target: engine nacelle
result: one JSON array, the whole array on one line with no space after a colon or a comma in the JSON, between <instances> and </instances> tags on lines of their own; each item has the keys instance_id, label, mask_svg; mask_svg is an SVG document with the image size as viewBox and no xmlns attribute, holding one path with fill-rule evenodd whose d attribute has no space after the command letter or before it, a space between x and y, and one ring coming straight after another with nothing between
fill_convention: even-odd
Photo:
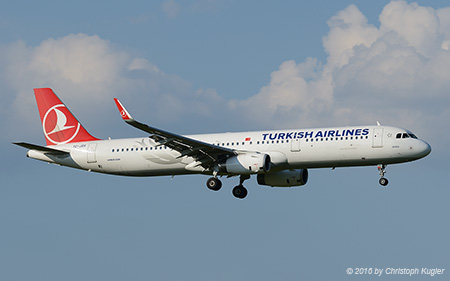
<instances>
[{"instance_id":1,"label":"engine nacelle","mask_svg":"<svg viewBox=\"0 0 450 281\"><path fill-rule=\"evenodd\" d=\"M220 171L225 172L231 174L252 174L266 172L270 171L271 163L270 156L266 154L252 153L243 153L238 155L230 157L223 162L219 165Z\"/></svg>"},{"instance_id":2,"label":"engine nacelle","mask_svg":"<svg viewBox=\"0 0 450 281\"><path fill-rule=\"evenodd\" d=\"M308 169L301 169L297 170L286 170L275 172L264 174L258 174L257 179L258 184L270 186L275 187L282 187L301 186L306 184L308 180Z\"/></svg>"}]
</instances>

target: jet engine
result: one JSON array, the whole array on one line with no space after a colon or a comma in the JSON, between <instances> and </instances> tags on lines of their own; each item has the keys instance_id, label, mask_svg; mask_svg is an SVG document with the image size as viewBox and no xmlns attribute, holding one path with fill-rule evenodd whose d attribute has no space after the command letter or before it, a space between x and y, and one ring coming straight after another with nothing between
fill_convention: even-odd
<instances>
[{"instance_id":1,"label":"jet engine","mask_svg":"<svg viewBox=\"0 0 450 281\"><path fill-rule=\"evenodd\" d=\"M258 174L257 181L259 185L265 185L275 187L282 187L301 186L306 184L308 180L308 169L299 169L297 170L286 170L269 173L263 174Z\"/></svg>"},{"instance_id":2,"label":"jet engine","mask_svg":"<svg viewBox=\"0 0 450 281\"><path fill-rule=\"evenodd\" d=\"M269 171L271 167L271 163L270 156L266 154L254 153L243 153L228 158L222 163L219 166L221 172L225 172L231 174L246 174L265 173Z\"/></svg>"}]
</instances>

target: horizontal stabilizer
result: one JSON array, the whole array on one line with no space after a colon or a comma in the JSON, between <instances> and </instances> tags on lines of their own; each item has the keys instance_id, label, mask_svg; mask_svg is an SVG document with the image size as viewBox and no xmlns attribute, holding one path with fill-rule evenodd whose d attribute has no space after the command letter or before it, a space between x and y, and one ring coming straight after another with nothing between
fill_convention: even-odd
<instances>
[{"instance_id":1,"label":"horizontal stabilizer","mask_svg":"<svg viewBox=\"0 0 450 281\"><path fill-rule=\"evenodd\" d=\"M52 148L42 146L28 143L22 142L13 142L13 144L29 149L39 151L46 153L48 153L54 155L60 155L69 154L69 152Z\"/></svg>"}]
</instances>

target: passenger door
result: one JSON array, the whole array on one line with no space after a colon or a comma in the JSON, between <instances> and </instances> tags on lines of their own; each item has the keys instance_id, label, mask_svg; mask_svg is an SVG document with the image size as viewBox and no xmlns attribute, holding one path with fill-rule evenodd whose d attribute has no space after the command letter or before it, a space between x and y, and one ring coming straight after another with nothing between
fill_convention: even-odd
<instances>
[{"instance_id":1,"label":"passenger door","mask_svg":"<svg viewBox=\"0 0 450 281\"><path fill-rule=\"evenodd\" d=\"M95 163L97 162L96 157L96 151L97 143L90 143L88 144L87 155L87 163Z\"/></svg>"},{"instance_id":2,"label":"passenger door","mask_svg":"<svg viewBox=\"0 0 450 281\"><path fill-rule=\"evenodd\" d=\"M375 128L373 134L372 142L373 141L372 147L375 148L379 148L383 147L383 134L384 128Z\"/></svg>"}]
</instances>

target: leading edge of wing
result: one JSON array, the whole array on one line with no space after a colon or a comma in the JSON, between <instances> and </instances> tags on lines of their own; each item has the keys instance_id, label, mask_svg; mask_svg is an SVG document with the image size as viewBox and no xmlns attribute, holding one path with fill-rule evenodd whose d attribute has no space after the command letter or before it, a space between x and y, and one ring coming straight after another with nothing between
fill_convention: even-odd
<instances>
[{"instance_id":1,"label":"leading edge of wing","mask_svg":"<svg viewBox=\"0 0 450 281\"><path fill-rule=\"evenodd\" d=\"M195 158L206 165L202 166L210 166L209 164L218 160L219 155L234 155L236 154L234 150L214 145L190 138L176 134L152 127L137 121L133 118L118 99L114 98L114 100L123 120L130 125L150 134L150 138L154 140L160 145L164 145L181 153L181 157L187 155Z\"/></svg>"}]
</instances>

